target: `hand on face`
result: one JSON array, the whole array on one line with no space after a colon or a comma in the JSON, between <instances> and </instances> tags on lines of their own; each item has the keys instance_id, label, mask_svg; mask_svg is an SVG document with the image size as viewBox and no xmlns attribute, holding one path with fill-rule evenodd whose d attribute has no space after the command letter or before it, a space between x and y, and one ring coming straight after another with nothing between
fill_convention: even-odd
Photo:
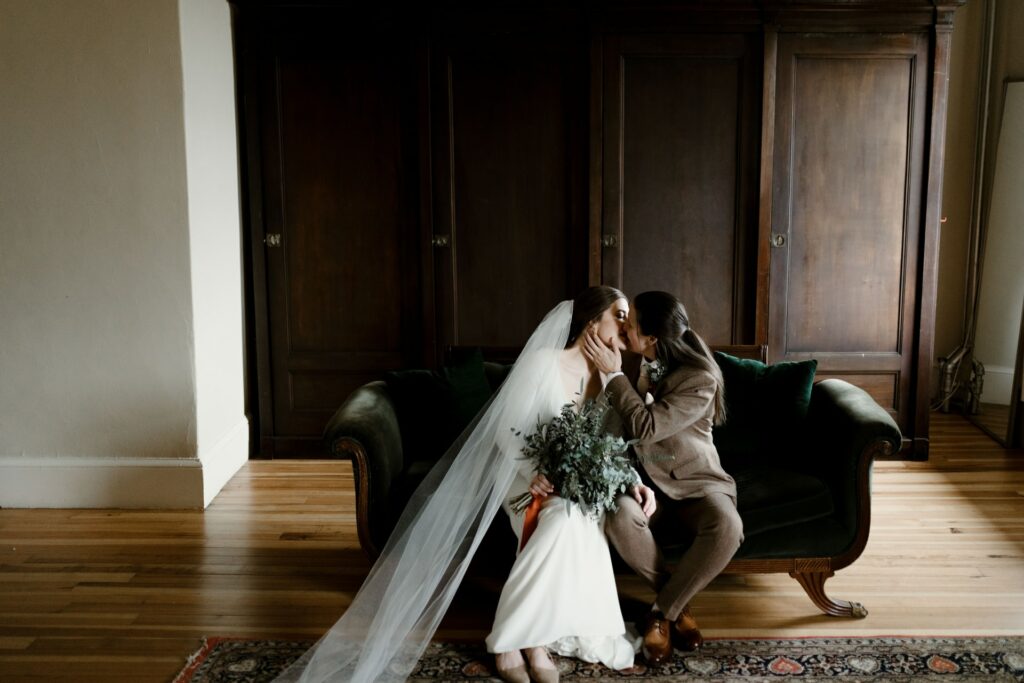
<instances>
[{"instance_id":1,"label":"hand on face","mask_svg":"<svg viewBox=\"0 0 1024 683\"><path fill-rule=\"evenodd\" d=\"M616 335L609 335L609 339L601 339L596 329L591 328L585 335L582 349L584 354L597 368L601 372L606 374L621 371L622 363L620 348L624 346L620 338Z\"/></svg>"}]
</instances>

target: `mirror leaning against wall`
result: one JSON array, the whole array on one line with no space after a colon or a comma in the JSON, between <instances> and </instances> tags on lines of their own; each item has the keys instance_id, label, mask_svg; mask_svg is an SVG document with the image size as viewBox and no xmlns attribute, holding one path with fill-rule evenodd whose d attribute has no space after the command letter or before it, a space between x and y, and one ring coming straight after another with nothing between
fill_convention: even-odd
<instances>
[{"instance_id":1,"label":"mirror leaning against wall","mask_svg":"<svg viewBox=\"0 0 1024 683\"><path fill-rule=\"evenodd\" d=\"M1024 174L1024 81L1008 81L1005 85L1001 123L997 145L991 197L983 230L979 292L974 333L971 372L964 409L969 419L1007 447L1018 446L1022 393L1022 362L1024 358L1024 214L1024 188L1020 185Z\"/></svg>"}]
</instances>

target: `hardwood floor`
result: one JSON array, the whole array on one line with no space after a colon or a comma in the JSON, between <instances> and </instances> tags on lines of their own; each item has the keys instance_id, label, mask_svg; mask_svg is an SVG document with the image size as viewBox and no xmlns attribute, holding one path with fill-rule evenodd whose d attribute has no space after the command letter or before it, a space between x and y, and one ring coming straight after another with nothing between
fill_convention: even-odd
<instances>
[{"instance_id":1,"label":"hardwood floor","mask_svg":"<svg viewBox=\"0 0 1024 683\"><path fill-rule=\"evenodd\" d=\"M0 681L170 681L204 635L315 639L338 618L369 567L356 538L351 470L347 462L251 461L205 511L0 510ZM720 578L694 601L694 612L708 636L1024 634L1024 451L1006 451L960 416L934 414L932 458L928 463L880 462L875 468L873 527L864 556L825 585L833 596L862 601L871 613L863 620L840 620L820 615L793 579L776 575ZM441 628L440 637L482 639L490 624L498 585L475 581L460 595ZM622 593L646 600L646 589L635 579L622 580Z\"/></svg>"}]
</instances>

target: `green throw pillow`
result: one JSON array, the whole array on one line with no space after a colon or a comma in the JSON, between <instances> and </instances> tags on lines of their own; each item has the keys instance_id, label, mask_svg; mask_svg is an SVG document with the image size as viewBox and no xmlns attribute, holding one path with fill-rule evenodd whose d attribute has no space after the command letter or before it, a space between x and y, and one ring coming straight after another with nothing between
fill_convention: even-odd
<instances>
[{"instance_id":1,"label":"green throw pillow","mask_svg":"<svg viewBox=\"0 0 1024 683\"><path fill-rule=\"evenodd\" d=\"M817 364L816 360L785 362L769 365L753 360L741 359L716 351L714 357L722 371L725 385L726 423L714 429L714 440L719 453L724 459L756 457L760 449L776 447L799 428L806 417Z\"/></svg>"},{"instance_id":2,"label":"green throw pillow","mask_svg":"<svg viewBox=\"0 0 1024 683\"><path fill-rule=\"evenodd\" d=\"M477 348L454 356L451 364L438 371L418 369L387 372L384 377L396 411L401 434L405 463L424 460L434 461L442 455L487 402L492 393L484 371L481 350Z\"/></svg>"}]
</instances>

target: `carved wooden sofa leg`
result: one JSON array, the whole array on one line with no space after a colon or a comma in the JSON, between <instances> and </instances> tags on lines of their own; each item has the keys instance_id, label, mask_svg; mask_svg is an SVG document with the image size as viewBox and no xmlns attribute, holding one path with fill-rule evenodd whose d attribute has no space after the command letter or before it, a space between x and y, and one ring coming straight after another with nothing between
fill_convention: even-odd
<instances>
[{"instance_id":1,"label":"carved wooden sofa leg","mask_svg":"<svg viewBox=\"0 0 1024 683\"><path fill-rule=\"evenodd\" d=\"M834 575L833 571L822 572L790 572L790 576L800 583L814 604L826 614L832 616L862 618L867 616L868 611L861 603L842 600L834 600L826 595L824 587L825 581Z\"/></svg>"}]
</instances>

